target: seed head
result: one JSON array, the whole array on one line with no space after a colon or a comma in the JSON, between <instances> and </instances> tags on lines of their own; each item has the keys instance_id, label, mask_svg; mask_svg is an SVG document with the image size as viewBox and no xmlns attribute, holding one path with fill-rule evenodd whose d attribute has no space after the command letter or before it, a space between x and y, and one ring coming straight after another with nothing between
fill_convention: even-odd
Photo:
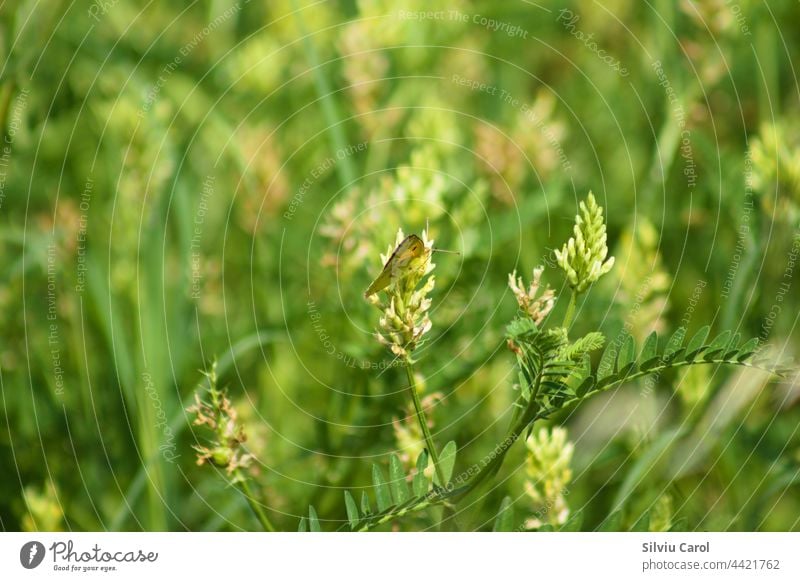
<instances>
[{"instance_id":1,"label":"seed head","mask_svg":"<svg viewBox=\"0 0 800 581\"><path fill-rule=\"evenodd\" d=\"M237 414L225 392L217 390L216 363L206 375L209 381L209 390L210 402L205 402L195 392L195 404L187 408L188 412L195 414L193 425L200 426L204 425L212 432L213 436L208 446L202 445L193 446L197 454L197 465L209 463L224 469L233 481L244 480L241 470L250 466L253 456L245 451L243 446L247 438L243 428L239 423Z\"/></svg>"}]
</instances>

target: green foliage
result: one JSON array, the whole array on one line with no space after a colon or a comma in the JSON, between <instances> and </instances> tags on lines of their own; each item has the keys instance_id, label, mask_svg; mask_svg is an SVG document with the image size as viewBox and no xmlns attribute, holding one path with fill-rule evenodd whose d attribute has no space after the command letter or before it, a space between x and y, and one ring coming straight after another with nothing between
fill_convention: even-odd
<instances>
[{"instance_id":1,"label":"green foliage","mask_svg":"<svg viewBox=\"0 0 800 581\"><path fill-rule=\"evenodd\" d=\"M363 492L360 512L349 490L344 492L345 506L350 530L368 530L389 522L442 501L445 497L440 488L428 493L432 481L424 475L428 462L428 454L424 450L417 459L414 475L405 472L397 455L390 455L390 481L387 485L380 466L373 464L372 469L373 491L378 509L376 513L372 512L368 495ZM443 466L448 477L452 472L455 461L455 446L452 441L444 449L442 455ZM413 496L408 485L409 481L413 481Z\"/></svg>"},{"instance_id":2,"label":"green foliage","mask_svg":"<svg viewBox=\"0 0 800 581\"><path fill-rule=\"evenodd\" d=\"M455 441L449 441L442 450L441 459L441 467L443 472L444 482L439 482L438 475L434 474L433 482L437 486L443 487L448 485L454 469L456 457L457 447Z\"/></svg>"}]
</instances>

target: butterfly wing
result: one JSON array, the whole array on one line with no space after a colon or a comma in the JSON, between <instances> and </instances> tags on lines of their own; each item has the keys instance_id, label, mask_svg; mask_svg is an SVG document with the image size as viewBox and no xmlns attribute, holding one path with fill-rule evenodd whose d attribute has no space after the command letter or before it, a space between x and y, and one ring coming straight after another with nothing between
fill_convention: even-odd
<instances>
[{"instance_id":1,"label":"butterfly wing","mask_svg":"<svg viewBox=\"0 0 800 581\"><path fill-rule=\"evenodd\" d=\"M410 260L420 255L424 248L422 240L417 236L413 234L406 237L395 249L387 261L381 273L370 285L365 294L365 298L384 289L395 280L400 277Z\"/></svg>"},{"instance_id":2,"label":"butterfly wing","mask_svg":"<svg viewBox=\"0 0 800 581\"><path fill-rule=\"evenodd\" d=\"M391 282L392 269L389 262L387 262L379 276L372 282L364 294L365 298L386 288Z\"/></svg>"}]
</instances>

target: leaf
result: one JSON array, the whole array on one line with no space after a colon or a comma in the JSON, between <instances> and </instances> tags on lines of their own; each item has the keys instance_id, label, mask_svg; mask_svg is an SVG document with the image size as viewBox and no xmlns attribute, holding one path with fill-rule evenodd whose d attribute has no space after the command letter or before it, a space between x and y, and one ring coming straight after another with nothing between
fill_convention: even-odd
<instances>
[{"instance_id":1,"label":"leaf","mask_svg":"<svg viewBox=\"0 0 800 581\"><path fill-rule=\"evenodd\" d=\"M524 373L520 371L518 374L518 379L520 387L522 397L526 402L530 400L531 390L530 383Z\"/></svg>"},{"instance_id":2,"label":"leaf","mask_svg":"<svg viewBox=\"0 0 800 581\"><path fill-rule=\"evenodd\" d=\"M586 378L576 390L576 394L578 398L585 397L591 390L594 385L594 377L590 376Z\"/></svg>"},{"instance_id":3,"label":"leaf","mask_svg":"<svg viewBox=\"0 0 800 581\"><path fill-rule=\"evenodd\" d=\"M566 386L569 391L577 395L578 395L578 390L586 384L587 379L591 379L591 362L589 354L584 354L580 362L568 379ZM587 392L583 391L580 395L583 396ZM590 385L586 385L586 391L590 387Z\"/></svg>"},{"instance_id":4,"label":"leaf","mask_svg":"<svg viewBox=\"0 0 800 581\"><path fill-rule=\"evenodd\" d=\"M569 532L576 532L580 531L583 523L583 511L584 510L580 509L571 516L565 524L561 526L560 531Z\"/></svg>"},{"instance_id":5,"label":"leaf","mask_svg":"<svg viewBox=\"0 0 800 581\"><path fill-rule=\"evenodd\" d=\"M494 522L493 532L512 532L513 530L514 512L511 498L507 495L502 501Z\"/></svg>"},{"instance_id":6,"label":"leaf","mask_svg":"<svg viewBox=\"0 0 800 581\"><path fill-rule=\"evenodd\" d=\"M703 358L706 360L710 360L714 359L715 355L719 355L729 344L731 339L731 330L726 330L719 334L711 343L704 352Z\"/></svg>"},{"instance_id":7,"label":"leaf","mask_svg":"<svg viewBox=\"0 0 800 581\"><path fill-rule=\"evenodd\" d=\"M516 341L530 338L530 336L538 333L538 329L533 320L527 317L516 317L506 328L506 334L507 338Z\"/></svg>"},{"instance_id":8,"label":"leaf","mask_svg":"<svg viewBox=\"0 0 800 581\"><path fill-rule=\"evenodd\" d=\"M614 372L614 363L616 356L616 348L613 342L607 345L599 362L596 375L598 380L602 380L610 375Z\"/></svg>"},{"instance_id":9,"label":"leaf","mask_svg":"<svg viewBox=\"0 0 800 581\"><path fill-rule=\"evenodd\" d=\"M306 519L305 517L301 517L298 527L298 532L307 532L307 524Z\"/></svg>"},{"instance_id":10,"label":"leaf","mask_svg":"<svg viewBox=\"0 0 800 581\"><path fill-rule=\"evenodd\" d=\"M660 362L660 358L658 355L658 337L657 332L653 331L647 338L644 343L639 359L639 367L644 370L648 369L653 362Z\"/></svg>"},{"instance_id":11,"label":"leaf","mask_svg":"<svg viewBox=\"0 0 800 581\"><path fill-rule=\"evenodd\" d=\"M438 484L438 475L434 472L434 482L443 487L449 483L453 470L455 464L457 448L455 441L450 441L443 448L440 458L440 467L446 480L444 484Z\"/></svg>"},{"instance_id":12,"label":"leaf","mask_svg":"<svg viewBox=\"0 0 800 581\"><path fill-rule=\"evenodd\" d=\"M391 492L378 465L377 464L373 464L372 474L373 484L376 490L376 500L379 512L382 512L388 509L392 506L392 501Z\"/></svg>"},{"instance_id":13,"label":"leaf","mask_svg":"<svg viewBox=\"0 0 800 581\"><path fill-rule=\"evenodd\" d=\"M758 350L760 342L759 338L755 337L746 342L738 351L738 355L736 358L737 361L741 362L745 361L753 355Z\"/></svg>"},{"instance_id":14,"label":"leaf","mask_svg":"<svg viewBox=\"0 0 800 581\"><path fill-rule=\"evenodd\" d=\"M316 511L313 506L309 506L309 530L312 532L320 532L321 530L319 520Z\"/></svg>"},{"instance_id":15,"label":"leaf","mask_svg":"<svg viewBox=\"0 0 800 581\"><path fill-rule=\"evenodd\" d=\"M344 492L345 504L347 515L351 530L353 530L357 527L360 517L356 503L354 499L349 491L345 490Z\"/></svg>"},{"instance_id":16,"label":"leaf","mask_svg":"<svg viewBox=\"0 0 800 581\"><path fill-rule=\"evenodd\" d=\"M626 373L633 368L636 352L634 338L628 333L620 350L617 361L617 372L621 375Z\"/></svg>"},{"instance_id":17,"label":"leaf","mask_svg":"<svg viewBox=\"0 0 800 581\"><path fill-rule=\"evenodd\" d=\"M710 330L710 326L706 325L699 330L692 338L689 342L684 357L686 361L691 361L703 350L703 346L708 336Z\"/></svg>"},{"instance_id":18,"label":"leaf","mask_svg":"<svg viewBox=\"0 0 800 581\"><path fill-rule=\"evenodd\" d=\"M733 357L737 355L739 351L737 347L741 338L741 333L735 333L726 347L724 351L723 358L728 359Z\"/></svg>"},{"instance_id":19,"label":"leaf","mask_svg":"<svg viewBox=\"0 0 800 581\"><path fill-rule=\"evenodd\" d=\"M423 450L418 457L416 465L417 472L414 477L412 485L414 495L417 497L421 497L428 493L429 482L424 472L428 465L428 454L426 450Z\"/></svg>"},{"instance_id":20,"label":"leaf","mask_svg":"<svg viewBox=\"0 0 800 581\"><path fill-rule=\"evenodd\" d=\"M390 458L390 466L389 470L390 486L392 494L395 504L401 504L407 501L411 496L406 479L406 475L399 458L393 454Z\"/></svg>"},{"instance_id":21,"label":"leaf","mask_svg":"<svg viewBox=\"0 0 800 581\"><path fill-rule=\"evenodd\" d=\"M603 334L595 331L589 333L563 349L562 357L572 360L577 360L581 358L585 355L602 347L605 342L605 338Z\"/></svg>"},{"instance_id":22,"label":"leaf","mask_svg":"<svg viewBox=\"0 0 800 581\"><path fill-rule=\"evenodd\" d=\"M679 327L670 337L665 348L663 357L666 361L670 359L680 350L686 335L686 327Z\"/></svg>"},{"instance_id":23,"label":"leaf","mask_svg":"<svg viewBox=\"0 0 800 581\"><path fill-rule=\"evenodd\" d=\"M366 492L363 490L361 500L361 512L366 516L372 515L372 510L370 504L369 498Z\"/></svg>"}]
</instances>

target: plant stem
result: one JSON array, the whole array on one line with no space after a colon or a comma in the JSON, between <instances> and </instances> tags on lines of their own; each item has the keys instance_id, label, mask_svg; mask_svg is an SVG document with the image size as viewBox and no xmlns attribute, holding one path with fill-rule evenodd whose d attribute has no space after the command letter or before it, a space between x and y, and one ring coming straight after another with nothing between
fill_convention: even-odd
<instances>
[{"instance_id":1,"label":"plant stem","mask_svg":"<svg viewBox=\"0 0 800 581\"><path fill-rule=\"evenodd\" d=\"M568 328L573 320L577 301L577 292L573 289L571 293L570 301L568 305L564 320L562 324L563 327Z\"/></svg>"},{"instance_id":2,"label":"plant stem","mask_svg":"<svg viewBox=\"0 0 800 581\"><path fill-rule=\"evenodd\" d=\"M413 366L410 360L406 358L405 365L411 394L418 422L423 433L425 441L426 447L433 463L436 474L439 480L439 484L443 487L447 485L440 464L438 453L433 442L432 436L430 432L418 393L413 371Z\"/></svg>"},{"instance_id":3,"label":"plant stem","mask_svg":"<svg viewBox=\"0 0 800 581\"><path fill-rule=\"evenodd\" d=\"M247 500L248 504L255 514L264 529L268 532L276 532L275 528L267 516L262 507L255 498L245 477L241 477L238 483Z\"/></svg>"}]
</instances>

